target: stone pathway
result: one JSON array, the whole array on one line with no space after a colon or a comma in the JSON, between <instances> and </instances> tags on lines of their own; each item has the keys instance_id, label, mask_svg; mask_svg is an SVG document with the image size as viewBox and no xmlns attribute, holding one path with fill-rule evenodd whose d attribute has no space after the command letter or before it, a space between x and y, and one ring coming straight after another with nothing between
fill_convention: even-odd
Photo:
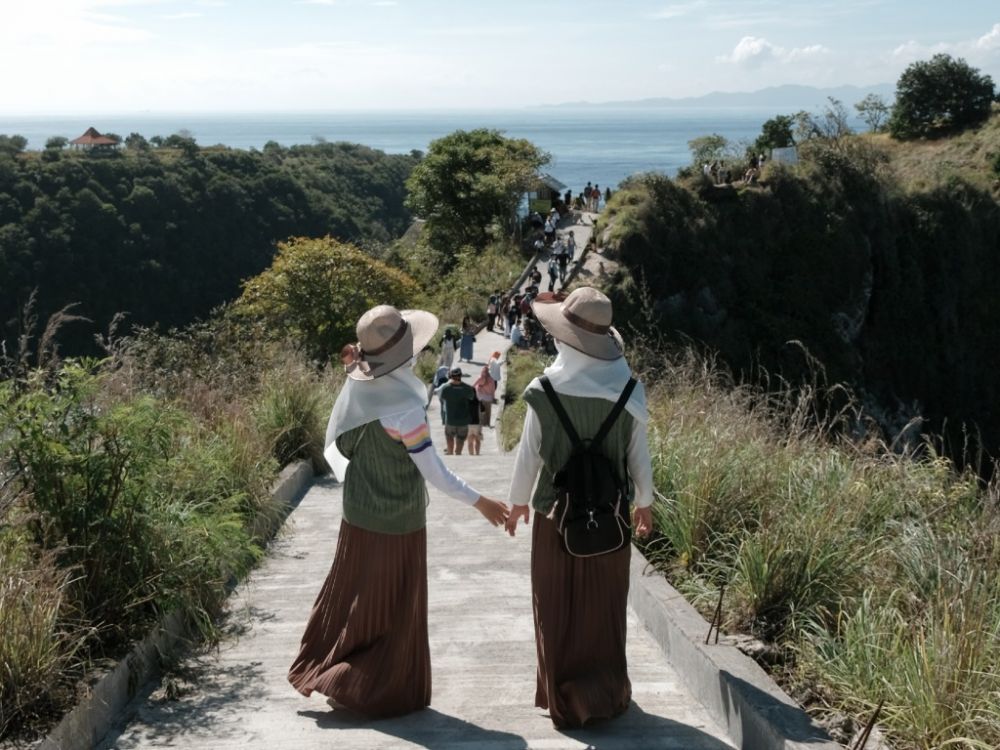
<instances>
[{"instance_id":1,"label":"stone pathway","mask_svg":"<svg viewBox=\"0 0 1000 750\"><path fill-rule=\"evenodd\" d=\"M629 613L628 655L635 702L621 718L586 730L557 732L543 711L534 707L535 661L529 574L530 533L523 528L515 539L489 526L476 511L432 490L428 516L429 615L434 699L430 709L397 719L369 721L330 710L321 696L304 699L287 683L286 672L296 652L312 604L332 561L340 518L340 487L329 479L318 479L292 513L265 561L230 599L225 627L228 634L217 650L190 655L161 685L148 687L131 705L122 725L111 733L99 747L126 750L145 748L307 750L314 748L423 748L447 750L500 750L581 748L715 750L733 747L703 709L688 694L681 679L633 613ZM484 429L482 456L447 456L448 464L483 492L505 500L514 455L499 452L494 430ZM501 336L483 331L477 338L474 363L461 365L470 375L478 372L489 353L510 346ZM429 415L438 449L445 443L435 398Z\"/></svg>"}]
</instances>

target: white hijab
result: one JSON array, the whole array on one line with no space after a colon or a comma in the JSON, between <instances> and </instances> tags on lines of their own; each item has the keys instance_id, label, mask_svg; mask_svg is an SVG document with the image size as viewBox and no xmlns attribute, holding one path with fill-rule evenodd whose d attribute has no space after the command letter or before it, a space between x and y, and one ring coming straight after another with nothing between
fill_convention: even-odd
<instances>
[{"instance_id":1,"label":"white hijab","mask_svg":"<svg viewBox=\"0 0 1000 750\"><path fill-rule=\"evenodd\" d=\"M571 396L601 398L616 403L632 374L625 357L614 360L603 360L592 357L556 339L557 359L543 371L557 392ZM638 382L626 404L626 410L643 425L648 421L647 401L643 384ZM542 389L536 378L528 387Z\"/></svg>"},{"instance_id":2,"label":"white hijab","mask_svg":"<svg viewBox=\"0 0 1000 750\"><path fill-rule=\"evenodd\" d=\"M326 431L324 456L333 470L337 480L343 482L349 460L340 453L336 446L336 437L371 421L425 407L427 399L427 388L413 372L410 365L405 365L371 381L361 381L348 378L338 396L333 408Z\"/></svg>"}]
</instances>

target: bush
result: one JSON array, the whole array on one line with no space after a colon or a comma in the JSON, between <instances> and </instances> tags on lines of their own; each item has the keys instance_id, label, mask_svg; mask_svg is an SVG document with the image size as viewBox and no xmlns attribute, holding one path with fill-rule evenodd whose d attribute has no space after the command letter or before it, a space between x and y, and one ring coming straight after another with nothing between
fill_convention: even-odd
<instances>
[{"instance_id":1,"label":"bush","mask_svg":"<svg viewBox=\"0 0 1000 750\"><path fill-rule=\"evenodd\" d=\"M297 238L278 245L278 253L270 267L258 276L244 283L244 290L235 307L236 311L259 326L258 335L268 338L291 339L301 345L309 355L324 364L346 344L355 340L355 324L362 314L375 305L388 303L402 309L410 306L418 291L416 283L404 273L370 257L351 245L327 237L320 239Z\"/></svg>"}]
</instances>

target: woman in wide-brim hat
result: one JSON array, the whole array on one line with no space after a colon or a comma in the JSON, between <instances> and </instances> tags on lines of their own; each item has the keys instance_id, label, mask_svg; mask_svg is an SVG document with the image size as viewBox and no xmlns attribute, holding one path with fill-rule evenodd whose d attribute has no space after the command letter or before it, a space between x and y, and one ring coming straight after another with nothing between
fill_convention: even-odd
<instances>
[{"instance_id":1,"label":"woman in wide-brim hat","mask_svg":"<svg viewBox=\"0 0 1000 750\"><path fill-rule=\"evenodd\" d=\"M432 692L427 622L426 515L427 494L425 480L452 497L475 507L496 527L506 519L506 506L482 495L445 467L431 442L425 411L426 388L411 370L412 362L438 329L438 321L431 313L382 305L366 312L357 323L358 343L344 347L341 357L349 376L336 401L327 428L325 457L343 485L343 517L332 567L319 593L287 679L306 697L315 691L327 696L332 705L371 717L397 716L428 706Z\"/></svg>"},{"instance_id":2,"label":"woman in wide-brim hat","mask_svg":"<svg viewBox=\"0 0 1000 750\"><path fill-rule=\"evenodd\" d=\"M551 513L555 500L553 477L570 456L571 443L537 377L523 393L528 406L508 499L512 506L506 529L513 536L519 519L529 522L529 501L536 511L532 539L531 572L538 663L535 705L547 710L556 727L579 727L591 720L610 719L625 711L632 697L626 659L626 614L631 544L611 553L587 558L575 557L566 552ZM633 375L623 355L623 341L612 325L612 306L605 294L586 286L568 295L540 294L531 305L535 316L555 340L558 356L545 373L581 439L593 438ZM620 484L629 478L634 486L634 533L645 537L651 528L652 470L646 433L647 411L644 390L639 382L601 446L614 467L621 467Z\"/></svg>"}]
</instances>

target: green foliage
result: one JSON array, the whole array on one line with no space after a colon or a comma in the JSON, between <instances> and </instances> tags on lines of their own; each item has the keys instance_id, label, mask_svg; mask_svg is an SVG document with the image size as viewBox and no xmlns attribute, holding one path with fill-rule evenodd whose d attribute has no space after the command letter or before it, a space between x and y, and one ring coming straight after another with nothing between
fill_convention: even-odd
<instances>
[{"instance_id":1,"label":"green foliage","mask_svg":"<svg viewBox=\"0 0 1000 750\"><path fill-rule=\"evenodd\" d=\"M778 115L764 122L761 133L756 140L753 147L754 153L769 153L771 149L788 147L794 145L793 128L796 119L790 115Z\"/></svg>"},{"instance_id":2,"label":"green foliage","mask_svg":"<svg viewBox=\"0 0 1000 750\"><path fill-rule=\"evenodd\" d=\"M810 415L822 394L815 390L769 394L748 385L738 386L711 363L687 351L680 356L660 355L659 381L648 385L654 479L661 496L654 504L657 535L646 551L707 616L714 610L721 585L726 585L723 627L769 639L782 676L821 700L818 711L834 708L855 716L869 715L881 697L888 701L880 723L891 732L894 748L995 747L1000 739L1000 641L1000 584L993 572L1000 561L1000 520L995 489L985 494L973 473L961 474L931 451L923 458L889 454L879 442L847 443Z\"/></svg>"},{"instance_id":3,"label":"green foliage","mask_svg":"<svg viewBox=\"0 0 1000 750\"><path fill-rule=\"evenodd\" d=\"M289 337L304 347L311 357L325 363L347 343L355 339L355 324L364 312L377 304L392 304L401 309L408 307L419 292L416 283L404 273L370 257L351 245L327 237L322 239L296 238L278 245L278 252L271 266L261 274L245 282L243 293L236 305L237 311L263 327L262 335Z\"/></svg>"},{"instance_id":4,"label":"green foliage","mask_svg":"<svg viewBox=\"0 0 1000 750\"><path fill-rule=\"evenodd\" d=\"M896 102L889 124L890 133L897 138L935 137L981 123L989 117L994 96L994 84L992 78L967 64L965 60L945 54L936 54L930 60L912 63L903 73L897 83Z\"/></svg>"},{"instance_id":5,"label":"green foliage","mask_svg":"<svg viewBox=\"0 0 1000 750\"><path fill-rule=\"evenodd\" d=\"M12 135L0 134L0 157L5 156L12 157L24 151L27 145L27 139L20 135Z\"/></svg>"},{"instance_id":6,"label":"green foliage","mask_svg":"<svg viewBox=\"0 0 1000 750\"><path fill-rule=\"evenodd\" d=\"M536 377L540 375L546 366L551 363L552 357L533 351L523 351L512 348L507 352L506 383L503 397L504 403L498 426L500 434L501 447L506 451L513 450L520 440L527 411L527 404L521 397L528 384Z\"/></svg>"},{"instance_id":7,"label":"green foliage","mask_svg":"<svg viewBox=\"0 0 1000 750\"><path fill-rule=\"evenodd\" d=\"M300 365L289 365L268 375L253 411L255 423L267 443L272 446L272 452L279 465L285 465L297 460L309 460L318 475L328 470L323 454L327 422L337 388L317 376L316 372ZM330 368L328 372L342 373L339 368Z\"/></svg>"},{"instance_id":8,"label":"green foliage","mask_svg":"<svg viewBox=\"0 0 1000 750\"><path fill-rule=\"evenodd\" d=\"M56 136L46 139L45 148L59 150L65 148L68 143L68 138L61 136Z\"/></svg>"},{"instance_id":9,"label":"green foliage","mask_svg":"<svg viewBox=\"0 0 1000 750\"><path fill-rule=\"evenodd\" d=\"M432 142L425 158L414 169L407 182L407 205L427 223L425 230L428 244L443 257L445 269L461 248L481 249L491 241L509 235L514 228L516 208L540 167L549 161L549 156L524 139L506 138L497 130L478 129L469 131L460 130Z\"/></svg>"},{"instance_id":10,"label":"green foliage","mask_svg":"<svg viewBox=\"0 0 1000 750\"><path fill-rule=\"evenodd\" d=\"M761 380L769 373L796 382L811 382L814 367L795 342L800 342L822 366L831 382L847 382L887 405L883 421L893 438L914 413L904 405L917 401L931 431L947 435L949 453L956 456L968 442L962 424L970 425L988 452L1000 447L1000 418L982 405L1000 400L1000 330L991 323L1000 315L1000 301L987 280L1000 273L1000 208L989 194L956 180L923 194L905 194L888 181L884 154L867 139L846 137L836 145L819 139L799 147L804 163L797 169L776 168L765 173L765 189L744 189L722 197L695 192L665 178L648 177L612 199L608 212L616 212L610 236L626 268L612 294L617 310L627 318L638 313L643 285L653 294L654 327L672 342L695 340L720 353L722 360L742 377Z\"/></svg>"},{"instance_id":11,"label":"green foliage","mask_svg":"<svg viewBox=\"0 0 1000 750\"><path fill-rule=\"evenodd\" d=\"M726 138L717 134L700 136L689 141L688 146L692 156L692 164L698 167L704 164L722 159L729 144Z\"/></svg>"},{"instance_id":12,"label":"green foliage","mask_svg":"<svg viewBox=\"0 0 1000 750\"><path fill-rule=\"evenodd\" d=\"M886 125L892 109L882 96L870 92L860 101L854 104L854 107L873 133L881 132Z\"/></svg>"},{"instance_id":13,"label":"green foliage","mask_svg":"<svg viewBox=\"0 0 1000 750\"><path fill-rule=\"evenodd\" d=\"M16 340L18 314L34 288L39 290L38 313L42 319L71 302L103 332L116 313L128 312L128 325L173 327L185 325L239 294L241 280L259 274L271 261L275 242L297 235L323 236L329 233L346 240L388 240L403 233L411 221L404 205L405 181L416 161L411 155L391 156L360 146L339 143L295 147L274 155L221 148L209 150L189 149L186 157L167 147L146 151L132 134L129 147L117 159L91 159L80 153L45 151L59 157L50 162L27 155L0 164L0 340ZM95 353L92 327L66 327L60 339L67 354ZM162 142L181 146L191 138L178 135Z\"/></svg>"},{"instance_id":14,"label":"green foliage","mask_svg":"<svg viewBox=\"0 0 1000 750\"><path fill-rule=\"evenodd\" d=\"M508 290L526 265L515 246L504 242L494 242L479 251L465 250L457 255L456 264L448 275L436 278L423 297L421 306L438 314L443 321L457 325L466 315L475 321L484 321L488 296L496 289Z\"/></svg>"}]
</instances>

